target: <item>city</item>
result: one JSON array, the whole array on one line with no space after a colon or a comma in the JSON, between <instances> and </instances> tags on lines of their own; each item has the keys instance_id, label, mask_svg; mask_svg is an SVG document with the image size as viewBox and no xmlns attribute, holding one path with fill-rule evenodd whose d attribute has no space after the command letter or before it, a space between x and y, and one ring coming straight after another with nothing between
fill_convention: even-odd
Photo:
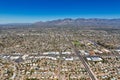
<instances>
[{"instance_id":1,"label":"city","mask_svg":"<svg viewBox=\"0 0 120 80\"><path fill-rule=\"evenodd\" d=\"M120 80L120 0L0 0L0 80Z\"/></svg>"},{"instance_id":2,"label":"city","mask_svg":"<svg viewBox=\"0 0 120 80\"><path fill-rule=\"evenodd\" d=\"M41 29L28 28L27 30L15 29L1 30L5 33L2 33L0 38L1 40L1 46L0 63L1 61L0 68L1 80L10 80L8 79L15 80L119 80L120 78L120 53L119 44L116 44L116 42L111 44L106 47L104 45L108 44L107 43L106 39L109 37L117 36L113 39L112 37L110 43L111 42L112 42L120 36L119 31L115 33L109 33L108 35L108 32L103 30L99 31L100 30L83 30L77 29L79 30L69 29L66 31L63 27L62 29L46 28L41 30ZM104 36L109 36L107 37L102 41L103 37ZM98 36L100 41L101 39L101 45L98 41L98 37L97 39ZM110 45L114 44L112 47ZM97 38L92 38L92 37L96 37ZM87 37L91 36L91 38ZM106 44L102 43L106 42ZM74 30L74 32L71 31ZM102 35L99 34L101 33Z\"/></svg>"}]
</instances>

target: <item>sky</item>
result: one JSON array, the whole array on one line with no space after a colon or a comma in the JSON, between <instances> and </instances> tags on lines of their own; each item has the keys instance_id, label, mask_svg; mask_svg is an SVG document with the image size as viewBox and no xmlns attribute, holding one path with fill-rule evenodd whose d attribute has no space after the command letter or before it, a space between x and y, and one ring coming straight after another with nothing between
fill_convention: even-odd
<instances>
[{"instance_id":1,"label":"sky","mask_svg":"<svg viewBox=\"0 0 120 80\"><path fill-rule=\"evenodd\" d=\"M39 21L47 21L56 19L73 18L73 19L78 18L120 18L120 0L0 0L0 23L33 23Z\"/></svg>"}]
</instances>

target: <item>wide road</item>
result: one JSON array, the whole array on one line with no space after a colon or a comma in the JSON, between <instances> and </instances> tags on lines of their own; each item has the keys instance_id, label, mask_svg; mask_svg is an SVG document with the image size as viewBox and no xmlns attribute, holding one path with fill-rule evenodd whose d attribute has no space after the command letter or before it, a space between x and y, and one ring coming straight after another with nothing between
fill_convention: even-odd
<instances>
[{"instance_id":1,"label":"wide road","mask_svg":"<svg viewBox=\"0 0 120 80\"><path fill-rule=\"evenodd\" d=\"M79 58L86 69L89 74L89 76L90 76L92 80L99 80L97 78L87 63L84 59L82 55L80 53L75 47L70 40L69 37L65 36L65 37L70 44L76 54Z\"/></svg>"},{"instance_id":2,"label":"wide road","mask_svg":"<svg viewBox=\"0 0 120 80\"><path fill-rule=\"evenodd\" d=\"M79 58L83 64L90 76L92 80L99 80L97 78L87 63L84 59L83 56L80 55L79 51L77 51L74 47L74 50L76 54Z\"/></svg>"}]
</instances>

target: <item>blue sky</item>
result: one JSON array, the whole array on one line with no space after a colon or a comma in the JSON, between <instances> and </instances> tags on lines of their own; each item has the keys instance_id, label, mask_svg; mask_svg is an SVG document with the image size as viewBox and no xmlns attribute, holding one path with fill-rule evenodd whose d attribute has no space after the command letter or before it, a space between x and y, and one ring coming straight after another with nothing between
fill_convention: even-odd
<instances>
[{"instance_id":1,"label":"blue sky","mask_svg":"<svg viewBox=\"0 0 120 80\"><path fill-rule=\"evenodd\" d=\"M40 21L44 21L56 19L71 18L120 18L120 0L0 0L0 23L26 23Z\"/></svg>"}]
</instances>

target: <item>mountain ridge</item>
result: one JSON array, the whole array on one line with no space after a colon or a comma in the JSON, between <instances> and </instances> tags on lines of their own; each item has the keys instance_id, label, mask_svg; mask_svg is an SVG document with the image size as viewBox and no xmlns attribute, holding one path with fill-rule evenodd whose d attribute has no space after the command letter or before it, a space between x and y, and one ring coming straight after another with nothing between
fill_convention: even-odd
<instances>
[{"instance_id":1,"label":"mountain ridge","mask_svg":"<svg viewBox=\"0 0 120 80\"><path fill-rule=\"evenodd\" d=\"M106 19L92 18L88 19L80 18L74 19L68 18L64 18L66 19L61 19L49 21L43 22L38 22L34 23L34 25L41 26L72 26L76 27L87 26L91 26L102 27L106 27L104 26L109 27L120 27L120 19Z\"/></svg>"},{"instance_id":2,"label":"mountain ridge","mask_svg":"<svg viewBox=\"0 0 120 80\"><path fill-rule=\"evenodd\" d=\"M83 18L71 19L73 18L67 18L63 19L60 19L48 21L42 22L44 21L40 21L33 23L13 23L1 25L0 26L5 26L3 27L7 26L8 28L8 26L13 27L21 26L26 27L24 26L31 27L87 27L91 28L89 27L100 28L120 28L120 19L106 19L92 18L87 19Z\"/></svg>"}]
</instances>

